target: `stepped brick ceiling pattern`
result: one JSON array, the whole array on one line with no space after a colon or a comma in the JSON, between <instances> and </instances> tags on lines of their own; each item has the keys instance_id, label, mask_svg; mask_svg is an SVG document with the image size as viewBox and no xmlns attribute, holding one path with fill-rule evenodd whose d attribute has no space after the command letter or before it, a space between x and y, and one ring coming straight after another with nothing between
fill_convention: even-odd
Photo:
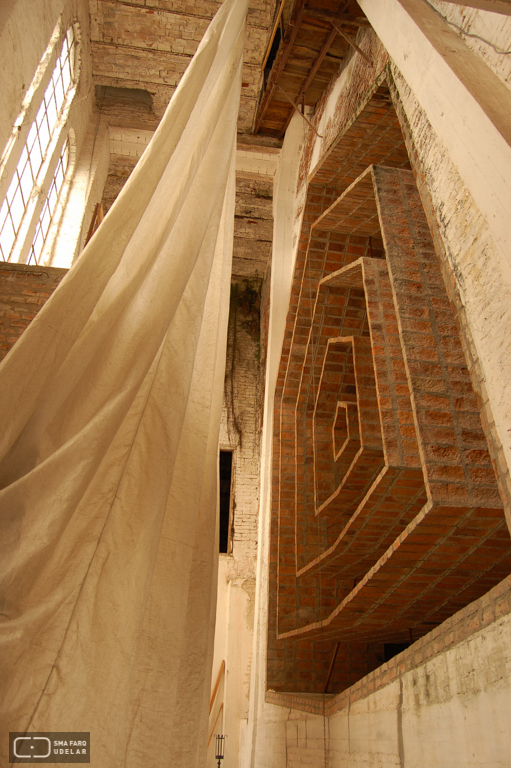
<instances>
[{"instance_id":1,"label":"stepped brick ceiling pattern","mask_svg":"<svg viewBox=\"0 0 511 768\"><path fill-rule=\"evenodd\" d=\"M332 143L310 180L313 185L327 188L338 196L364 172L369 165L383 165L392 167L411 168L398 119L394 109L388 87L384 84L376 88L370 99L361 107L356 119L340 137Z\"/></svg>"},{"instance_id":2,"label":"stepped brick ceiling pattern","mask_svg":"<svg viewBox=\"0 0 511 768\"><path fill-rule=\"evenodd\" d=\"M357 679L376 665L378 643L399 643L422 636L504 578L511 569L511 544L475 398L454 317L394 111L384 87L377 90L353 124L331 148L310 181L276 393L274 436L268 674L269 686L277 690L323 690L326 659L304 661L313 646L330 653L339 641L340 687L352 681L353 658L358 658Z\"/></svg>"},{"instance_id":3,"label":"stepped brick ceiling pattern","mask_svg":"<svg viewBox=\"0 0 511 768\"><path fill-rule=\"evenodd\" d=\"M306 344L295 344L287 366L279 414L279 470L275 491L280 494L277 632L280 638L302 635L346 639L391 641L395 632L439 622L481 595L510 572L511 546L474 394L434 248L411 171L371 166L312 226L310 240L339 231L372 232L376 198L387 259L362 258L321 278L311 311ZM310 602L311 579L319 576L320 583L314 606ZM352 582L344 595L339 591L339 580ZM368 205L369 182L373 188L373 206ZM302 589L310 611L302 612Z\"/></svg>"}]
</instances>

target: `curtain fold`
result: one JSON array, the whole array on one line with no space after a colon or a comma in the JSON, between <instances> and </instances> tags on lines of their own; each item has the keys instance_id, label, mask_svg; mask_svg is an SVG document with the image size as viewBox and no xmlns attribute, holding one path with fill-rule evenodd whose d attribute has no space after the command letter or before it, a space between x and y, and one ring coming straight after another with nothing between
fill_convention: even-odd
<instances>
[{"instance_id":1,"label":"curtain fold","mask_svg":"<svg viewBox=\"0 0 511 768\"><path fill-rule=\"evenodd\" d=\"M8 731L91 731L92 766L199 766L205 757L218 550L216 531L218 435L223 387L234 217L234 164L247 0L225 0L188 68L153 139L113 207L75 265L0 366L0 619L0 764L7 764Z\"/></svg>"}]
</instances>

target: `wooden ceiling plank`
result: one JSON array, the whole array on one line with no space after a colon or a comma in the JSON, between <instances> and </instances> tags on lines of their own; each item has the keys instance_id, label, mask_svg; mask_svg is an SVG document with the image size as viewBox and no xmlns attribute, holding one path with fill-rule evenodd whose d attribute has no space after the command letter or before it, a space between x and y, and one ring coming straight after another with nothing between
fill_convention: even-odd
<instances>
[{"instance_id":1,"label":"wooden ceiling plank","mask_svg":"<svg viewBox=\"0 0 511 768\"><path fill-rule=\"evenodd\" d=\"M345 24L368 27L371 25L365 16L359 16L352 14L344 13L340 14L340 13L323 9L320 11L307 7L306 6L305 11L306 16L323 21L329 22L334 21L338 24Z\"/></svg>"},{"instance_id":2,"label":"wooden ceiling plank","mask_svg":"<svg viewBox=\"0 0 511 768\"><path fill-rule=\"evenodd\" d=\"M278 80L286 64L297 36L304 13L304 0L299 0L301 6L298 11L290 37L284 48L280 62L274 75L271 84L267 90L262 100L254 131L254 134L257 134L267 109L277 86Z\"/></svg>"},{"instance_id":3,"label":"wooden ceiling plank","mask_svg":"<svg viewBox=\"0 0 511 768\"><path fill-rule=\"evenodd\" d=\"M332 28L325 39L322 47L307 77L303 83L297 96L295 101L299 102L302 97L306 92L315 76L330 46L335 38L337 33L336 29L332 27ZM293 112L291 111L287 119L281 132L281 136L284 135L291 120Z\"/></svg>"},{"instance_id":4,"label":"wooden ceiling plank","mask_svg":"<svg viewBox=\"0 0 511 768\"><path fill-rule=\"evenodd\" d=\"M348 44L356 50L370 65L372 64L371 60L367 54L347 35L332 21L330 22L339 35L345 39Z\"/></svg>"}]
</instances>

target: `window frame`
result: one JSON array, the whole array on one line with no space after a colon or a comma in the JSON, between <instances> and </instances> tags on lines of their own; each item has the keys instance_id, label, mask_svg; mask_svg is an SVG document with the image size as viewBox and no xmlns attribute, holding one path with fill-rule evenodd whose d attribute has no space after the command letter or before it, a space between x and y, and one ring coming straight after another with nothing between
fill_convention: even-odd
<instances>
[{"instance_id":1,"label":"window frame","mask_svg":"<svg viewBox=\"0 0 511 768\"><path fill-rule=\"evenodd\" d=\"M70 23L65 30L60 18L51 37L49 44L40 62L23 102L21 111L15 123L13 132L0 163L0 197L2 205L18 172L18 165L23 155L28 153L28 141L37 119L43 114L41 122L46 120L47 106L43 108L47 101L54 99L54 107L59 108L55 92L60 76L64 80L63 68L57 66L67 41L67 52L69 56L70 82L60 101L60 108L51 129L48 141L29 195L10 251L6 259L0 254L0 260L12 263L33 263L31 257L36 231L53 184L64 145L68 142L70 147L68 164L39 259L39 264L44 263L44 258L52 248L69 187L70 179L74 170L74 136L71 130L66 130L72 105L78 88L81 66L81 30L78 22ZM51 83L55 86L50 90Z\"/></svg>"},{"instance_id":2,"label":"window frame","mask_svg":"<svg viewBox=\"0 0 511 768\"><path fill-rule=\"evenodd\" d=\"M71 164L71 139L69 133L65 137L61 150L58 154L56 167L54 172L37 221L31 244L29 248L27 261L27 265L40 265L46 252L54 237L55 225L60 218L63 198ZM48 216L48 223L45 232L42 236L41 246L39 252L36 251L36 243L39 233L42 233L45 225L44 218L46 212ZM52 190L56 191L52 200ZM59 180L59 170L61 171Z\"/></svg>"}]
</instances>

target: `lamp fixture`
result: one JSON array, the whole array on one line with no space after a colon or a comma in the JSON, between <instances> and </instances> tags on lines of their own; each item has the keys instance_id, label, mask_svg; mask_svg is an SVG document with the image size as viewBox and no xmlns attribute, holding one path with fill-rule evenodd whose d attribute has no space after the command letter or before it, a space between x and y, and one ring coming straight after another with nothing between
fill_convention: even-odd
<instances>
[{"instance_id":1,"label":"lamp fixture","mask_svg":"<svg viewBox=\"0 0 511 768\"><path fill-rule=\"evenodd\" d=\"M221 768L221 762L224 758L224 741L226 737L220 734L215 734L216 745L215 750L215 758L218 762L218 768Z\"/></svg>"}]
</instances>

